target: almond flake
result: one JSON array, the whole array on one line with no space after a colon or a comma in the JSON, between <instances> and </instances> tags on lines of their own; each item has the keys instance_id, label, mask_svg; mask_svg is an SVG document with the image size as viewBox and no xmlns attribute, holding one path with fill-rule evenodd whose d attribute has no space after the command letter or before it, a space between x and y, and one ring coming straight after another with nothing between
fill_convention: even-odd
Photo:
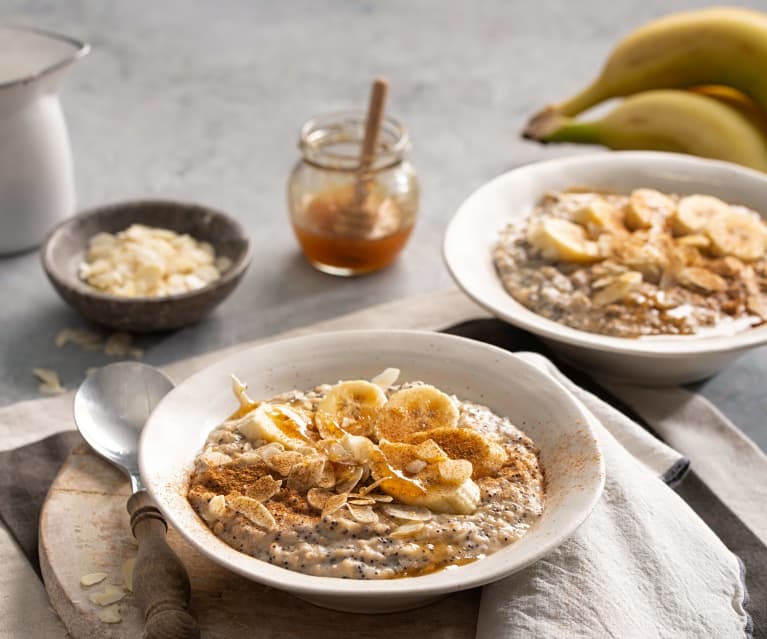
<instances>
[{"instance_id":1,"label":"almond flake","mask_svg":"<svg viewBox=\"0 0 767 639\"><path fill-rule=\"evenodd\" d=\"M240 495L236 495L227 498L227 504L232 508L256 525L268 531L275 530L277 526L276 522L270 511L260 502L245 496Z\"/></svg>"},{"instance_id":2,"label":"almond flake","mask_svg":"<svg viewBox=\"0 0 767 639\"><path fill-rule=\"evenodd\" d=\"M325 465L325 458L309 459L293 466L290 470L287 481L288 488L296 490L302 493L308 491L308 489L318 485Z\"/></svg>"},{"instance_id":3,"label":"almond flake","mask_svg":"<svg viewBox=\"0 0 767 639\"><path fill-rule=\"evenodd\" d=\"M381 507L384 512L391 517L409 521L429 521L432 517L432 512L426 507L412 505L394 504L384 504Z\"/></svg>"},{"instance_id":4,"label":"almond flake","mask_svg":"<svg viewBox=\"0 0 767 639\"><path fill-rule=\"evenodd\" d=\"M394 368L386 368L386 369L371 379L371 383L375 384L384 390L395 384L400 374L400 369Z\"/></svg>"},{"instance_id":5,"label":"almond flake","mask_svg":"<svg viewBox=\"0 0 767 639\"><path fill-rule=\"evenodd\" d=\"M419 532L424 528L425 524L422 522L415 522L400 526L394 531L390 535L391 538L401 538L408 537L415 534Z\"/></svg>"},{"instance_id":6,"label":"almond flake","mask_svg":"<svg viewBox=\"0 0 767 639\"><path fill-rule=\"evenodd\" d=\"M339 494L330 496L325 503L322 513L323 518L335 512L346 505L348 494L346 493Z\"/></svg>"},{"instance_id":7,"label":"almond flake","mask_svg":"<svg viewBox=\"0 0 767 639\"><path fill-rule=\"evenodd\" d=\"M211 518L216 519L223 517L226 511L226 498L222 495L213 496L208 503L208 512Z\"/></svg>"},{"instance_id":8,"label":"almond flake","mask_svg":"<svg viewBox=\"0 0 767 639\"><path fill-rule=\"evenodd\" d=\"M135 557L131 557L123 562L121 569L121 573L123 580L123 585L128 591L133 592L133 577L136 559Z\"/></svg>"},{"instance_id":9,"label":"almond flake","mask_svg":"<svg viewBox=\"0 0 767 639\"><path fill-rule=\"evenodd\" d=\"M112 624L116 623L120 623L122 620L119 607L117 604L113 604L97 612L97 615L102 622Z\"/></svg>"},{"instance_id":10,"label":"almond flake","mask_svg":"<svg viewBox=\"0 0 767 639\"><path fill-rule=\"evenodd\" d=\"M374 523L378 521L378 515L368 506L357 506L347 503L347 509L355 520L360 523Z\"/></svg>"},{"instance_id":11,"label":"almond flake","mask_svg":"<svg viewBox=\"0 0 767 639\"><path fill-rule=\"evenodd\" d=\"M104 572L94 572L81 576L80 581L81 587L86 588L92 586L101 582L109 575Z\"/></svg>"},{"instance_id":12,"label":"almond flake","mask_svg":"<svg viewBox=\"0 0 767 639\"><path fill-rule=\"evenodd\" d=\"M344 493L347 493L354 489L361 479L365 469L361 466L350 466L352 467L345 468L339 476L337 476L336 491Z\"/></svg>"},{"instance_id":13,"label":"almond flake","mask_svg":"<svg viewBox=\"0 0 767 639\"><path fill-rule=\"evenodd\" d=\"M247 496L261 502L267 501L279 492L282 485L282 481L276 480L270 475L264 475L247 488Z\"/></svg>"},{"instance_id":14,"label":"almond flake","mask_svg":"<svg viewBox=\"0 0 767 639\"><path fill-rule=\"evenodd\" d=\"M57 395L65 393L66 389L61 386L60 379L58 373L52 369L40 368L34 368L32 371L33 375L39 379L42 383L38 387L38 389L41 393L53 395Z\"/></svg>"},{"instance_id":15,"label":"almond flake","mask_svg":"<svg viewBox=\"0 0 767 639\"><path fill-rule=\"evenodd\" d=\"M314 508L318 510L323 510L328 502L329 498L334 495L328 491L318 488L311 488L307 493L307 502Z\"/></svg>"},{"instance_id":16,"label":"almond flake","mask_svg":"<svg viewBox=\"0 0 767 639\"><path fill-rule=\"evenodd\" d=\"M89 594L89 600L95 604L104 607L117 602L124 598L126 595L126 591L122 589L122 588L112 584L106 584L103 590Z\"/></svg>"},{"instance_id":17,"label":"almond flake","mask_svg":"<svg viewBox=\"0 0 767 639\"><path fill-rule=\"evenodd\" d=\"M373 505L377 503L375 499L368 498L364 498L360 499L358 498L356 499L350 499L347 503L357 506L366 506Z\"/></svg>"}]
</instances>

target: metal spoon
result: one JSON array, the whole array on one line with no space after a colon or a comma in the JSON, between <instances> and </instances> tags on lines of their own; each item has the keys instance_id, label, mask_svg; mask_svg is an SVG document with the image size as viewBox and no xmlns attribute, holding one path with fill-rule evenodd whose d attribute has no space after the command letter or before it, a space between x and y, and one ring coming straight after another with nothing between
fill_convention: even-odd
<instances>
[{"instance_id":1,"label":"metal spoon","mask_svg":"<svg viewBox=\"0 0 767 639\"><path fill-rule=\"evenodd\" d=\"M138 468L138 444L141 431L152 410L173 387L172 381L160 371L150 366L135 362L120 362L98 369L83 382L75 395L74 414L78 430L94 451L125 472L131 480L132 495L127 504L133 533L139 545L134 571L133 588L135 596L144 614L144 639L196 639L201 636L197 624L189 613L190 583L186 570L166 542L167 525L159 510L143 487Z\"/></svg>"}]
</instances>

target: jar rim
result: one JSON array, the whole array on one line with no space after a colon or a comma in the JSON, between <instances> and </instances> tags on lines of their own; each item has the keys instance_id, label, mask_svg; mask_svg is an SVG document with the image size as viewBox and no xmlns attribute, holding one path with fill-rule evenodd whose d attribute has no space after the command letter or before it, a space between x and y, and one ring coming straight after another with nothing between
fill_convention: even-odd
<instances>
[{"instance_id":1,"label":"jar rim","mask_svg":"<svg viewBox=\"0 0 767 639\"><path fill-rule=\"evenodd\" d=\"M326 169L346 171L355 171L359 169L360 152L364 134L366 114L360 111L347 110L318 115L308 120L301 126L299 134L299 148L305 161ZM401 163L409 146L409 138L407 130L402 123L393 117L387 115L383 119L372 170L377 171Z\"/></svg>"}]
</instances>

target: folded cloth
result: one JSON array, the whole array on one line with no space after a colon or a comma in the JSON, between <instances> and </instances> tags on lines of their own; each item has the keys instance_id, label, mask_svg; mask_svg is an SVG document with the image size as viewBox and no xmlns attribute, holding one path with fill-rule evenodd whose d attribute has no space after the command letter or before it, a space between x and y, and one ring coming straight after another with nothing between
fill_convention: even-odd
<instances>
[{"instance_id":1,"label":"folded cloth","mask_svg":"<svg viewBox=\"0 0 767 639\"><path fill-rule=\"evenodd\" d=\"M572 393L588 415L603 449L607 473L605 492L589 518L568 541L531 567L483 588L476 639L497 639L503 637L631 638L644 639L672 637L751 637L752 625L744 606L747 598L741 562L683 500L660 478L684 461L669 448L640 434L642 428L605 403L574 385L541 355L527 353L520 356L548 373Z\"/></svg>"}]
</instances>

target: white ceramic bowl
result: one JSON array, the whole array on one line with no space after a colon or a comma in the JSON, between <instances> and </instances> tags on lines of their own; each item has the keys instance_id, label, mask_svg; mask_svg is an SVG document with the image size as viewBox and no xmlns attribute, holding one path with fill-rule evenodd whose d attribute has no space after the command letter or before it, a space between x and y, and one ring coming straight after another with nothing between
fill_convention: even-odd
<instances>
[{"instance_id":1,"label":"white ceramic bowl","mask_svg":"<svg viewBox=\"0 0 767 639\"><path fill-rule=\"evenodd\" d=\"M729 336L705 337L687 336L633 339L613 337L577 330L538 315L517 302L506 292L495 270L491 254L502 229L509 223L523 223L545 193L577 186L623 192L643 186L680 194L705 193L767 214L767 175L729 163L670 153L644 152L614 152L575 156L532 164L510 171L483 185L463 202L447 228L443 248L445 261L454 279L466 294L497 317L540 336L565 359L593 374L605 376L615 380L652 385L678 384L703 379L722 369L746 349L767 342L767 324Z\"/></svg>"},{"instance_id":2,"label":"white ceramic bowl","mask_svg":"<svg viewBox=\"0 0 767 639\"><path fill-rule=\"evenodd\" d=\"M417 607L446 594L491 582L529 565L563 542L585 519L598 499L604 483L604 466L598 443L585 415L567 393L549 376L507 352L472 340L437 333L410 331L352 331L314 335L272 343L237 353L187 379L164 398L145 425L140 444L140 464L142 479L172 526L194 547L217 563L252 580L287 591L320 606L355 612L385 612ZM484 403L525 430L539 446L547 480L547 502L541 519L518 542L480 561L423 576L388 580L351 580L310 576L275 566L234 550L212 534L185 499L188 475L208 433L237 407L231 389L230 373L247 381L252 398L264 398L293 388L304 389L341 379L370 378L390 365L402 369L401 380L423 380L463 399Z\"/></svg>"}]
</instances>

